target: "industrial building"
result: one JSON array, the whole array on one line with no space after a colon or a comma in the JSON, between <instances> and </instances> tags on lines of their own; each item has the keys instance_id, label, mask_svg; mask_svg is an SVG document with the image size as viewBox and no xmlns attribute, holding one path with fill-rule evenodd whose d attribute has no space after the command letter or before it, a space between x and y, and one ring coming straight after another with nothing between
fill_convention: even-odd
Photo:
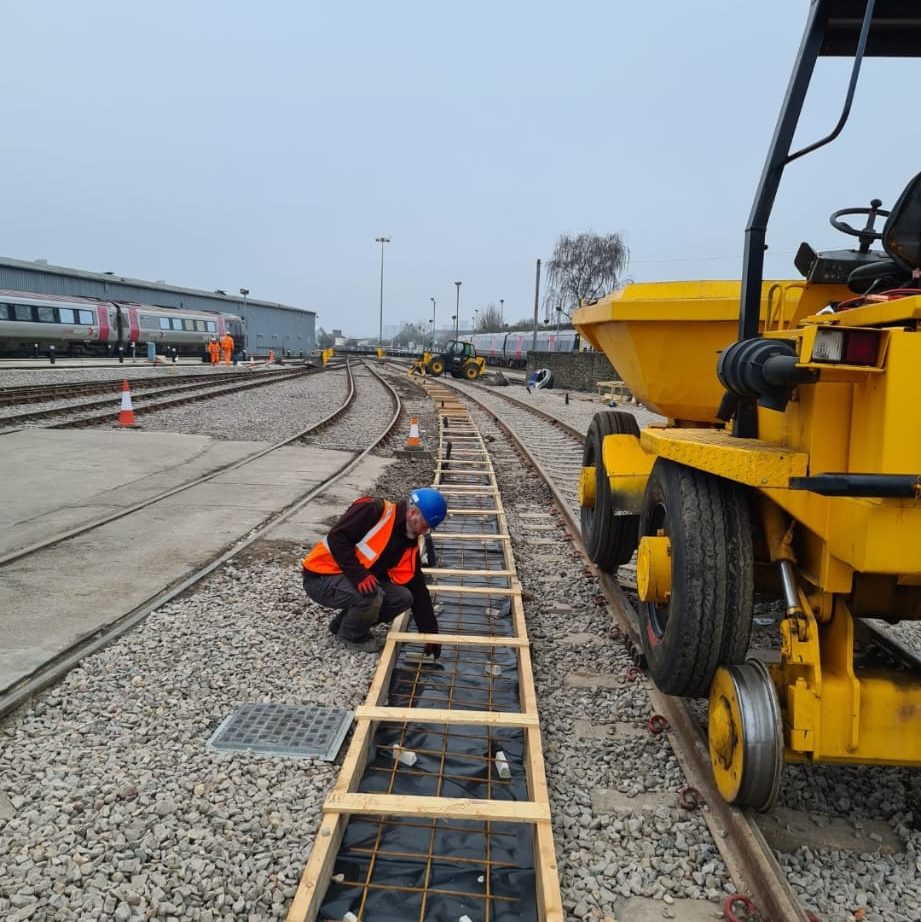
<instances>
[{"instance_id":1,"label":"industrial building","mask_svg":"<svg viewBox=\"0 0 921 922\"><path fill-rule=\"evenodd\" d=\"M248 289L241 289L239 293L229 293L222 290L208 291L174 286L161 281L154 282L124 277L110 272L97 273L49 265L46 260L23 261L0 257L0 289L134 302L168 308L182 308L236 314L244 320L245 337L242 347L248 354L266 355L272 350L278 355L309 355L316 347L316 312L275 302L250 298Z\"/></svg>"}]
</instances>

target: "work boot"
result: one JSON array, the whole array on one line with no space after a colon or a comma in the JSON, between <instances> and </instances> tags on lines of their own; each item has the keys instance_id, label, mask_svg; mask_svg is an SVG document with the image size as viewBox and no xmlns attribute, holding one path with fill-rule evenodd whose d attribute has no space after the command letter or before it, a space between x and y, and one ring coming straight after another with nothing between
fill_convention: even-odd
<instances>
[{"instance_id":1,"label":"work boot","mask_svg":"<svg viewBox=\"0 0 921 922\"><path fill-rule=\"evenodd\" d=\"M368 653L374 654L380 652L382 645L380 641L369 633L367 636L356 640L349 640L337 634L337 640L344 646L351 651Z\"/></svg>"},{"instance_id":2,"label":"work boot","mask_svg":"<svg viewBox=\"0 0 921 922\"><path fill-rule=\"evenodd\" d=\"M346 610L344 609L337 612L336 616L329 622L329 630L333 635L337 635L339 631Z\"/></svg>"}]
</instances>

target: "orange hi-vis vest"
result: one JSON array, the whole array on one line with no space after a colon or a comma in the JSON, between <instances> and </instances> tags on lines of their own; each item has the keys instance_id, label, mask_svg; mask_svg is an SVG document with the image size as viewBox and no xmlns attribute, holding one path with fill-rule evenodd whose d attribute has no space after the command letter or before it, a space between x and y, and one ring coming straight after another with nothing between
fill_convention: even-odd
<instances>
[{"instance_id":1,"label":"orange hi-vis vest","mask_svg":"<svg viewBox=\"0 0 921 922\"><path fill-rule=\"evenodd\" d=\"M378 521L355 545L356 559L369 571L388 544L396 521L396 503L385 500L382 514ZM317 574L335 574L343 572L329 550L327 539L325 538L314 546L302 562L303 568ZM416 571L416 560L418 553L418 545L414 544L405 551L396 565L388 570L388 576L393 583L404 584L412 579ZM358 502L368 502L369 498L362 498Z\"/></svg>"}]
</instances>

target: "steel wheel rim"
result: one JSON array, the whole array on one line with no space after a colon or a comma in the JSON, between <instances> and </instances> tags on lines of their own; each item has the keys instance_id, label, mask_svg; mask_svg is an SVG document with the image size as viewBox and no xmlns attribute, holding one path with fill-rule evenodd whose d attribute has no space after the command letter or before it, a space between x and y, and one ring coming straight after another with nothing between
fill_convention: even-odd
<instances>
[{"instance_id":1,"label":"steel wheel rim","mask_svg":"<svg viewBox=\"0 0 921 922\"><path fill-rule=\"evenodd\" d=\"M764 813L773 807L779 792L783 762L783 743L780 705L775 686L765 665L758 660L749 660L743 665L723 666L720 671L729 679L733 692L740 723L739 727L733 727L733 735L741 747L741 771L737 791L726 797L731 803L753 807ZM719 706L711 697L710 709ZM711 743L711 760L714 760L714 750ZM714 764L714 773L718 775L718 768ZM721 792L725 797L727 793L721 786Z\"/></svg>"}]
</instances>

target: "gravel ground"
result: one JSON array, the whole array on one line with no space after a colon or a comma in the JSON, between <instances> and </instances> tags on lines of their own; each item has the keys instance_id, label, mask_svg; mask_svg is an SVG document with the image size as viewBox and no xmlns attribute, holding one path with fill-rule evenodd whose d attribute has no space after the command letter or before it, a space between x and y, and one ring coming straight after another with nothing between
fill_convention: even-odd
<instances>
[{"instance_id":1,"label":"gravel ground","mask_svg":"<svg viewBox=\"0 0 921 922\"><path fill-rule=\"evenodd\" d=\"M306 860L322 802L338 768L321 762L215 752L205 745L209 734L243 701L354 707L364 699L375 658L345 652L325 630L329 614L304 598L297 567L305 547L264 543L150 617L138 629L91 658L0 730L0 914L5 920L260 920L283 919ZM593 603L595 588L564 540L537 540L558 532L535 529L534 512L547 511L546 525L554 525L547 494L486 416L481 417L483 433L490 435L526 602L564 901L570 918L616 919L616 898L638 894L662 900L662 918L676 917L670 901L680 897L717 900L732 886L701 817L675 809L673 800L643 811L595 815L591 791L610 787L627 794L677 791L683 782L666 739L644 735L583 739L575 720L639 726L651 713L641 683L621 681L613 688L577 688L564 680L575 671L622 676L631 662L611 630L607 613ZM813 856L807 848L781 860L826 920L849 919L856 905L867 905L865 920L921 920L920 839L911 805L921 788L912 774L888 768L786 767L782 802L806 811L828 800L845 816L886 815L908 848L898 856L847 854ZM392 464L375 491L396 498L433 476L430 462ZM418 415L424 434L438 431L430 403L405 379L397 386L411 397L406 413ZM294 399L263 404L262 419L284 427ZM227 438L252 439L243 413L229 415L221 430ZM600 403L571 399L570 407L588 421ZM564 405L562 395L543 391L537 400ZM271 402L269 388L251 394Z\"/></svg>"},{"instance_id":2,"label":"gravel ground","mask_svg":"<svg viewBox=\"0 0 921 922\"><path fill-rule=\"evenodd\" d=\"M14 368L0 365L0 387L32 386L48 384L63 384L77 382L108 381L119 382L127 378L130 382L133 378L161 376L165 383L177 376L201 374L210 371L217 376L242 374L246 369L242 366L223 366L213 369L208 365L199 363L155 364L124 362L124 364L94 365L81 366L75 365L33 368Z\"/></svg>"},{"instance_id":3,"label":"gravel ground","mask_svg":"<svg viewBox=\"0 0 921 922\"><path fill-rule=\"evenodd\" d=\"M676 917L668 902L680 898L718 900L734 889L701 816L678 809L674 795L685 782L666 739L647 733L624 733L624 728L643 729L652 711L642 683L625 679L633 661L613 630L608 612L593 601L598 591L594 578L584 576L581 560L574 559L559 517L550 515L550 492L523 465L501 432L486 414L474 413L482 432L492 437L493 455L522 586L529 597L525 603L529 635L533 644L535 674L564 906L571 918L598 920L615 917L617 897L644 896L662 900L663 919ZM628 795L663 794L660 805L645 809L598 814L592 810L592 792L601 787ZM567 684L567 677L586 672L620 678L615 688L582 688ZM556 540L536 544L532 515L542 509L556 525ZM604 738L581 738L575 722L587 721L597 729L617 723L619 730Z\"/></svg>"},{"instance_id":4,"label":"gravel ground","mask_svg":"<svg viewBox=\"0 0 921 922\"><path fill-rule=\"evenodd\" d=\"M314 760L278 759L213 751L205 745L210 734L236 706L247 701L353 707L364 700L375 658L343 651L327 631L328 614L304 598L297 564L305 548L266 544L233 563L183 597L155 612L136 630L90 659L0 731L0 888L0 914L6 921L83 919L258 920L283 918L306 860L324 797L338 767ZM433 478L430 462L392 465L378 485L381 492L398 497ZM430 405L412 388L416 411L430 431L435 424ZM247 433L228 430L228 437L243 438Z\"/></svg>"},{"instance_id":5,"label":"gravel ground","mask_svg":"<svg viewBox=\"0 0 921 922\"><path fill-rule=\"evenodd\" d=\"M277 442L295 434L336 410L342 403L347 392L347 378L344 371L330 371L291 381L285 381L185 405L144 414L139 421L145 430L205 435L215 439ZM379 389L374 389L374 399L380 400Z\"/></svg>"},{"instance_id":6,"label":"gravel ground","mask_svg":"<svg viewBox=\"0 0 921 922\"><path fill-rule=\"evenodd\" d=\"M905 851L886 855L881 842L870 833L867 851L800 848L791 854L775 850L776 857L805 905L820 912L825 920L921 920L921 779L916 771L882 766L789 765L785 766L778 806L809 814L817 827L828 825L830 816L850 820L859 831L871 820L884 820L896 833ZM567 407L564 396L550 391L535 391L522 398L585 430L595 411L604 405L586 395L571 399ZM751 646L761 648L778 647L777 623L770 623L772 614L776 617L777 603L762 599L756 606L756 623ZM910 648L921 650L921 625L916 622L904 622L894 627L876 623ZM651 421L629 406L643 426ZM522 400L520 387L509 390ZM548 720L542 704L542 722ZM699 702L705 713L705 702Z\"/></svg>"},{"instance_id":7,"label":"gravel ground","mask_svg":"<svg viewBox=\"0 0 921 922\"><path fill-rule=\"evenodd\" d=\"M593 417L598 412L611 408L626 409L635 415L640 426L663 422L665 418L648 410L641 405L619 400L613 401L602 400L595 394L557 389L533 389L529 392L525 386L512 383L507 387L488 387L489 391L494 391L500 396L506 393L511 397L536 407L586 433ZM460 387L470 387L462 383Z\"/></svg>"}]
</instances>

